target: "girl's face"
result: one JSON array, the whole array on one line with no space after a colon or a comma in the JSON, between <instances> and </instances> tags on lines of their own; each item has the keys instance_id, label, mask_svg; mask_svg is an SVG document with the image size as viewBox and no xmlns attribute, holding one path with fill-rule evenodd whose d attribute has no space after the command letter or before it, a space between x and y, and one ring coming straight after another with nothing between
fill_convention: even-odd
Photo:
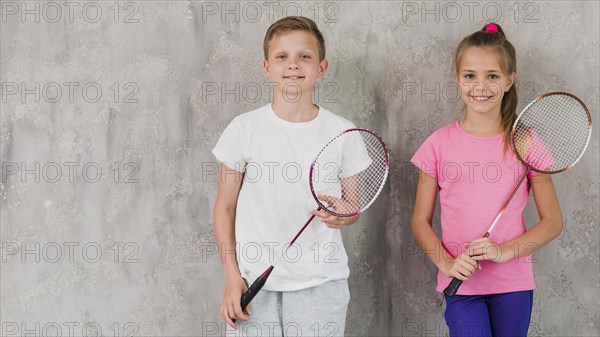
<instances>
[{"instance_id":1,"label":"girl's face","mask_svg":"<svg viewBox=\"0 0 600 337\"><path fill-rule=\"evenodd\" d=\"M492 50L475 47L466 50L463 54L460 63L457 75L458 82L461 92L461 97L467 108L467 114L488 114L497 115L500 119L500 112L503 95L510 89L514 82L515 78L515 74L505 74L501 69L497 56Z\"/></svg>"}]
</instances>

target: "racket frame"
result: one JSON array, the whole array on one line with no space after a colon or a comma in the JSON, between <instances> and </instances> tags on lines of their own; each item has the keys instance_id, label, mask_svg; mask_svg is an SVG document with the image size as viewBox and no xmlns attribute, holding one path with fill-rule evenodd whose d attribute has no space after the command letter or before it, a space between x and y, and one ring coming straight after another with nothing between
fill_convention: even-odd
<instances>
[{"instance_id":1,"label":"racket frame","mask_svg":"<svg viewBox=\"0 0 600 337\"><path fill-rule=\"evenodd\" d=\"M340 217L353 217L358 215L365 211L377 198L386 182L389 172L389 155L387 147L380 136L371 130L363 128L352 128L344 131L329 141L319 152L311 164L309 172L309 185L311 193L318 206L318 210L323 210L332 215ZM314 167L323 151L326 150L329 145L337 139L350 132L366 132L377 138L383 147L385 156L385 164L386 166L384 176L378 190L370 202L359 210L350 214L340 214L328 209L318 198L313 186L313 181Z\"/></svg>"},{"instance_id":2,"label":"racket frame","mask_svg":"<svg viewBox=\"0 0 600 337\"><path fill-rule=\"evenodd\" d=\"M552 174L564 172L570 169L577 164L582 157L589 144L591 137L592 120L591 115L587 107L583 102L583 101L576 96L572 94L564 92L552 92L539 96L534 100L527 105L518 116L513 125L511 133L511 143L513 151L521 163L531 170L539 173L546 174ZM521 118L528 109L534 104L538 102L544 98L552 95L559 95L568 96L576 100L583 107L588 119L589 129L588 136L586 144L578 157L574 162L562 169L553 171L541 170L535 168L526 163L517 150L514 138L516 130L516 127Z\"/></svg>"}]
</instances>

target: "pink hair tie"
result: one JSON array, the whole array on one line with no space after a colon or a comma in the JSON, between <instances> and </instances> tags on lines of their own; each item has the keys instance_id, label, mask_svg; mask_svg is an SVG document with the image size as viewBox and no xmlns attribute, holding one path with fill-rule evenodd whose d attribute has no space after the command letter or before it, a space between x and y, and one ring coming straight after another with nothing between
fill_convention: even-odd
<instances>
[{"instance_id":1,"label":"pink hair tie","mask_svg":"<svg viewBox=\"0 0 600 337\"><path fill-rule=\"evenodd\" d=\"M492 23L487 26L485 31L488 32L496 32L497 34L498 30L498 26L497 25Z\"/></svg>"}]
</instances>

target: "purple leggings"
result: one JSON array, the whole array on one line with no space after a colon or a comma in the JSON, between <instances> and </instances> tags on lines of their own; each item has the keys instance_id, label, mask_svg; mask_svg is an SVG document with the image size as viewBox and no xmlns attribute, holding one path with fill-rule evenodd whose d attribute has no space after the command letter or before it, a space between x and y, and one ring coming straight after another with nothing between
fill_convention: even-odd
<instances>
[{"instance_id":1,"label":"purple leggings","mask_svg":"<svg viewBox=\"0 0 600 337\"><path fill-rule=\"evenodd\" d=\"M504 337L521 336L526 337L532 312L533 290L486 295L456 295L452 297L445 296L446 302L445 318L451 337L460 336L487 336Z\"/></svg>"}]
</instances>

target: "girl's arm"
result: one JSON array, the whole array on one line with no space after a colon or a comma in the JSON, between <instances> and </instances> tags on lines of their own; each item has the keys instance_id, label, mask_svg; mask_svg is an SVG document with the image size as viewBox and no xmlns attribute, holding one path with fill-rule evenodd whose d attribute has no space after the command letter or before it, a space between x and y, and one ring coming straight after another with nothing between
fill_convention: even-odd
<instances>
[{"instance_id":1,"label":"girl's arm","mask_svg":"<svg viewBox=\"0 0 600 337\"><path fill-rule=\"evenodd\" d=\"M220 313L224 320L232 327L237 328L237 326L231 319L240 319L247 320L248 316L243 313L241 309L241 295L247 290L247 286L244 281L239 271L236 254L235 221L237 203L239 192L241 188L243 173L238 172L229 168L225 164L221 164L220 177L218 185L218 192L214 208L214 227L216 239L219 249L224 271L225 289L221 305L221 309ZM250 305L246 310L250 313Z\"/></svg>"},{"instance_id":2,"label":"girl's arm","mask_svg":"<svg viewBox=\"0 0 600 337\"><path fill-rule=\"evenodd\" d=\"M413 215L412 230L417 242L426 255L436 266L441 271L448 277L455 277L461 280L468 280L474 272L478 265L468 254L464 253L454 259L443 246L433 229L431 224L437 196L438 184L436 180L420 170L415 206Z\"/></svg>"},{"instance_id":3,"label":"girl's arm","mask_svg":"<svg viewBox=\"0 0 600 337\"><path fill-rule=\"evenodd\" d=\"M490 260L501 263L517 258L524 255L531 255L558 236L562 232L563 226L562 214L554 186L550 175L538 174L531 181L533 194L540 220L536 225L518 237L512 240L499 245L487 239L478 239L466 245L475 260Z\"/></svg>"}]
</instances>

